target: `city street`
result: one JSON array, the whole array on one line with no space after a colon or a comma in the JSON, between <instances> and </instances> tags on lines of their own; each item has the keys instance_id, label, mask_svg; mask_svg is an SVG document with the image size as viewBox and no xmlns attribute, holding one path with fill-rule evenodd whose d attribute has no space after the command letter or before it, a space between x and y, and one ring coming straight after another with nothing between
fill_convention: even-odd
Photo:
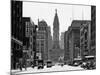
<instances>
[{"instance_id":1,"label":"city street","mask_svg":"<svg viewBox=\"0 0 100 75\"><path fill-rule=\"evenodd\" d=\"M18 70L11 70L12 74L16 74L14 75L19 74L31 73L29 74L34 73L48 72L52 72L61 71L65 71L78 70L84 70L84 69L78 66L79 67L65 65L64 66L54 65L56 66L52 66L52 68L46 68L46 67L45 65L44 69L37 69L37 67L34 68L34 69L30 67L27 68L27 70L24 69L24 67L22 71Z\"/></svg>"},{"instance_id":2,"label":"city street","mask_svg":"<svg viewBox=\"0 0 100 75\"><path fill-rule=\"evenodd\" d=\"M18 0L19 1L13 0L11 0L11 69L11 75L24 74L42 73L47 72L69 71L84 70L91 70L96 69L96 18L96 6L83 6L83 5L76 8L76 6L67 4L63 6L64 5L53 5L56 3L50 3L50 5L45 3L39 2L41 3L30 2L26 2ZM75 12L75 19L73 18L74 14ZM34 7L35 3L37 5ZM79 12L77 14L77 11L81 11ZM63 9L64 11L60 10ZM71 18L72 16L72 20Z\"/></svg>"}]
</instances>

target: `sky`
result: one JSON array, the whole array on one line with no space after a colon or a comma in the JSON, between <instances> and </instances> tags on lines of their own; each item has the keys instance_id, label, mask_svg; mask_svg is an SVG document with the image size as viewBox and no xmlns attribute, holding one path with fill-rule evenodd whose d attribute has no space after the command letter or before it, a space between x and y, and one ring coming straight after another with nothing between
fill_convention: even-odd
<instances>
[{"instance_id":1,"label":"sky","mask_svg":"<svg viewBox=\"0 0 100 75\"><path fill-rule=\"evenodd\" d=\"M57 10L59 21L60 26L59 24L60 31L59 32L61 36L61 32L63 32L67 31L68 28L71 24L72 20L91 20L91 7L89 6L73 5L69 5L65 4L67 5L61 4L55 4L43 3L29 2L23 2L23 17L31 17L32 21L37 25L38 21L38 18L41 22L41 20L45 20L47 23L49 27L50 25L51 29L51 33L53 36L53 24L55 13L55 9L57 9Z\"/></svg>"}]
</instances>

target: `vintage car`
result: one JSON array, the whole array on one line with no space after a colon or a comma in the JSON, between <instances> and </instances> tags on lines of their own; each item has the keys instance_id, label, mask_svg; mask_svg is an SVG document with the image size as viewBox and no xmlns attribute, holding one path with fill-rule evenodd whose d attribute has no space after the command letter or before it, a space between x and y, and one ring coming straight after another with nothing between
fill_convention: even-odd
<instances>
[{"instance_id":1,"label":"vintage car","mask_svg":"<svg viewBox=\"0 0 100 75\"><path fill-rule=\"evenodd\" d=\"M38 60L38 69L43 69L44 68L44 64L43 60Z\"/></svg>"},{"instance_id":2,"label":"vintage car","mask_svg":"<svg viewBox=\"0 0 100 75\"><path fill-rule=\"evenodd\" d=\"M52 61L47 61L47 68L54 66L52 65Z\"/></svg>"}]
</instances>

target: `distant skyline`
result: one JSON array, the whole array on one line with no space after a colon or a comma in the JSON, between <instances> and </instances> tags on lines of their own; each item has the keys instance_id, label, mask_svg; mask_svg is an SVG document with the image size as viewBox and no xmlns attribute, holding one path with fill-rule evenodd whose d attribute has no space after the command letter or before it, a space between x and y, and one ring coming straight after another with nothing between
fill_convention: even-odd
<instances>
[{"instance_id":1,"label":"distant skyline","mask_svg":"<svg viewBox=\"0 0 100 75\"><path fill-rule=\"evenodd\" d=\"M23 2L23 17L31 17L32 21L36 24L38 23L38 18L41 22L41 20L45 20L47 23L49 27L50 25L51 29L51 33L53 36L53 24L55 13L55 9L57 9L58 16L60 25L60 30L59 32L61 36L61 32L67 31L68 28L71 24L72 20L91 20L91 6L87 6L75 5L69 5L65 4L67 5L58 4L54 4L42 3L28 2Z\"/></svg>"}]
</instances>

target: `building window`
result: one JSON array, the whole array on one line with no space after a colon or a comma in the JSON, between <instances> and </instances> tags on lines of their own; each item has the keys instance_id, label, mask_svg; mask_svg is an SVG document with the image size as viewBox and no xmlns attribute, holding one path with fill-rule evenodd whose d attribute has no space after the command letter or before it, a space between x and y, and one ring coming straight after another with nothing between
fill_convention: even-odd
<instances>
[{"instance_id":1,"label":"building window","mask_svg":"<svg viewBox=\"0 0 100 75\"><path fill-rule=\"evenodd\" d=\"M26 21L26 36L28 36L28 25Z\"/></svg>"},{"instance_id":2,"label":"building window","mask_svg":"<svg viewBox=\"0 0 100 75\"><path fill-rule=\"evenodd\" d=\"M41 46L44 46L44 42L45 41L41 40Z\"/></svg>"},{"instance_id":3,"label":"building window","mask_svg":"<svg viewBox=\"0 0 100 75\"><path fill-rule=\"evenodd\" d=\"M31 43L33 40L31 36L30 41Z\"/></svg>"},{"instance_id":4,"label":"building window","mask_svg":"<svg viewBox=\"0 0 100 75\"><path fill-rule=\"evenodd\" d=\"M41 47L41 51L44 51L44 47Z\"/></svg>"},{"instance_id":5,"label":"building window","mask_svg":"<svg viewBox=\"0 0 100 75\"><path fill-rule=\"evenodd\" d=\"M36 39L36 36L33 36L33 39Z\"/></svg>"},{"instance_id":6,"label":"building window","mask_svg":"<svg viewBox=\"0 0 100 75\"><path fill-rule=\"evenodd\" d=\"M33 48L31 44L30 46L31 50Z\"/></svg>"},{"instance_id":7,"label":"building window","mask_svg":"<svg viewBox=\"0 0 100 75\"><path fill-rule=\"evenodd\" d=\"M32 31L30 31L30 35L32 35Z\"/></svg>"},{"instance_id":8,"label":"building window","mask_svg":"<svg viewBox=\"0 0 100 75\"><path fill-rule=\"evenodd\" d=\"M44 39L44 35L41 35L41 39Z\"/></svg>"},{"instance_id":9,"label":"building window","mask_svg":"<svg viewBox=\"0 0 100 75\"><path fill-rule=\"evenodd\" d=\"M85 34L85 40L87 40L87 31Z\"/></svg>"}]
</instances>

